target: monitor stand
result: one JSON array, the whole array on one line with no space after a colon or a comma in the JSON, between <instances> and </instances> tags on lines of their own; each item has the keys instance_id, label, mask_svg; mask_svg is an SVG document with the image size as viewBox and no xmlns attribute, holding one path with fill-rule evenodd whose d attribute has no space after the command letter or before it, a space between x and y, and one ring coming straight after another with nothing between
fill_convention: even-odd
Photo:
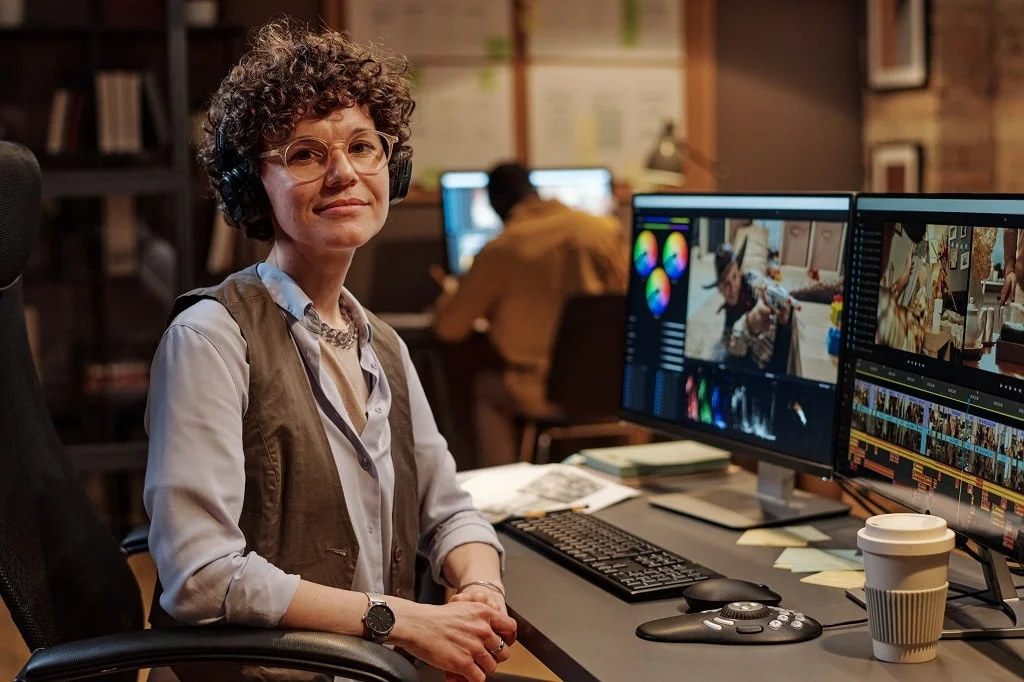
<instances>
[{"instance_id":1,"label":"monitor stand","mask_svg":"<svg viewBox=\"0 0 1024 682\"><path fill-rule=\"evenodd\" d=\"M1006 560L1002 555L992 551L986 547L981 547L980 552L981 565L985 579L985 590L974 597L1002 610L1011 619L1012 627L995 627L944 629L941 638L945 640L968 640L1019 639L1024 638L1024 602L1020 598L1014 585L1013 576L1009 570ZM866 609L866 600L863 588L846 591L847 597ZM966 595L977 591L976 587L950 582L950 589Z\"/></svg>"},{"instance_id":2,"label":"monitor stand","mask_svg":"<svg viewBox=\"0 0 1024 682\"><path fill-rule=\"evenodd\" d=\"M648 496L648 501L651 505L697 518L724 527L738 530L791 524L795 522L847 514L850 507L844 503L794 488L795 471L760 461L756 477L745 471L728 474L723 485L720 476L709 486L695 484L685 492L677 492Z\"/></svg>"}]
</instances>

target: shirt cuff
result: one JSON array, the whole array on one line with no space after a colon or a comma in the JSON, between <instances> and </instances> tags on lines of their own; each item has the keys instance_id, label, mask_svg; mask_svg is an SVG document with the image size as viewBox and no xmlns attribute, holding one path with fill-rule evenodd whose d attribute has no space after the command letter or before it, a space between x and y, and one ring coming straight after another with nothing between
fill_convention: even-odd
<instances>
[{"instance_id":1,"label":"shirt cuff","mask_svg":"<svg viewBox=\"0 0 1024 682\"><path fill-rule=\"evenodd\" d=\"M444 563L449 553L457 547L468 543L481 543L493 546L498 553L500 564L500 570L503 576L505 569L505 554L492 525L480 517L480 521L472 520L466 521L451 529L439 531L435 538L431 560L433 580L438 584L453 587L445 578L443 572Z\"/></svg>"},{"instance_id":2,"label":"shirt cuff","mask_svg":"<svg viewBox=\"0 0 1024 682\"><path fill-rule=\"evenodd\" d=\"M292 601L300 583L300 576L286 573L256 553L250 553L242 567L238 570L230 582L225 600L225 615L228 623L271 628L277 627L281 619Z\"/></svg>"}]
</instances>

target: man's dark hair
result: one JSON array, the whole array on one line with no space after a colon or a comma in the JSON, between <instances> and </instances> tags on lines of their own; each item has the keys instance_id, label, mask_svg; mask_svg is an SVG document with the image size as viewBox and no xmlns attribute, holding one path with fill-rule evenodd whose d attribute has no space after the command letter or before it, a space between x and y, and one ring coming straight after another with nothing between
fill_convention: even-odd
<instances>
[{"instance_id":1,"label":"man's dark hair","mask_svg":"<svg viewBox=\"0 0 1024 682\"><path fill-rule=\"evenodd\" d=\"M512 207L524 199L537 193L529 178L529 171L521 164L512 162L500 164L490 171L488 182L488 194L490 202L495 211L503 221L507 220Z\"/></svg>"}]
</instances>

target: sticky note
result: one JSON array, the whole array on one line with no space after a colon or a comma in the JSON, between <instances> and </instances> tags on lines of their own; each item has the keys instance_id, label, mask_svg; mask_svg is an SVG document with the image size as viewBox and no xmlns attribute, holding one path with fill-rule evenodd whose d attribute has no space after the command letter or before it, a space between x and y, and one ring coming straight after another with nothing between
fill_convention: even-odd
<instances>
[{"instance_id":1,"label":"sticky note","mask_svg":"<svg viewBox=\"0 0 1024 682\"><path fill-rule=\"evenodd\" d=\"M483 68L478 73L478 83L481 91L488 92L493 92L497 90L497 80L495 70L490 68Z\"/></svg>"},{"instance_id":2,"label":"sticky note","mask_svg":"<svg viewBox=\"0 0 1024 682\"><path fill-rule=\"evenodd\" d=\"M825 550L813 548L803 548L791 547L784 550L773 565L777 568L788 569L795 573L814 573L826 571L859 570L863 568L863 558L857 554L857 549L842 550Z\"/></svg>"},{"instance_id":3,"label":"sticky note","mask_svg":"<svg viewBox=\"0 0 1024 682\"><path fill-rule=\"evenodd\" d=\"M824 541L831 539L828 535L809 525L755 529L746 531L737 541L736 545L782 547L806 547L808 543Z\"/></svg>"},{"instance_id":4,"label":"sticky note","mask_svg":"<svg viewBox=\"0 0 1024 682\"><path fill-rule=\"evenodd\" d=\"M855 589L863 587L865 580L864 571L844 570L840 571L824 571L800 578L801 582L843 589Z\"/></svg>"},{"instance_id":5,"label":"sticky note","mask_svg":"<svg viewBox=\"0 0 1024 682\"><path fill-rule=\"evenodd\" d=\"M490 37L485 40L485 53L487 58L497 60L505 60L509 58L511 53L510 43L507 37Z\"/></svg>"}]
</instances>

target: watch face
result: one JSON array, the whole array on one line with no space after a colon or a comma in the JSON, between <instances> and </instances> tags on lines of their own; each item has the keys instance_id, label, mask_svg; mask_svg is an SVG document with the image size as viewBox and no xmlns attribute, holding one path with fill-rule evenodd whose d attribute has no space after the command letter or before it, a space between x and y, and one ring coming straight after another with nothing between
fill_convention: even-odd
<instances>
[{"instance_id":1,"label":"watch face","mask_svg":"<svg viewBox=\"0 0 1024 682\"><path fill-rule=\"evenodd\" d=\"M365 623L370 632L380 635L387 635L395 625L395 619L394 614L388 606L380 604L376 604L369 608L365 616Z\"/></svg>"}]
</instances>

